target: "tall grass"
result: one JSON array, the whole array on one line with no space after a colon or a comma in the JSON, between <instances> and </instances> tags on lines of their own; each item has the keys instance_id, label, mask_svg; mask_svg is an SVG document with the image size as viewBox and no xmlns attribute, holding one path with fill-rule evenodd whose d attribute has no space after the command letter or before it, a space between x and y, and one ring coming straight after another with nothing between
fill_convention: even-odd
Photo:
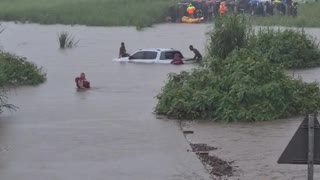
<instances>
[{"instance_id":1,"label":"tall grass","mask_svg":"<svg viewBox=\"0 0 320 180\"><path fill-rule=\"evenodd\" d=\"M34 22L44 24L53 24L57 23L62 24L81 24L93 26L126 26L133 25L139 27L143 27L150 26L155 23L163 22L164 20L170 5L174 4L178 1L168 0L53 0L0 0L0 19L6 21Z\"/></svg>"},{"instance_id":2,"label":"tall grass","mask_svg":"<svg viewBox=\"0 0 320 180\"><path fill-rule=\"evenodd\" d=\"M293 17L276 15L267 17L260 17L254 16L250 17L256 25L269 26L279 26L300 27L320 27L320 2L315 2L317 3L302 4L298 5L298 16L294 18Z\"/></svg>"},{"instance_id":3,"label":"tall grass","mask_svg":"<svg viewBox=\"0 0 320 180\"><path fill-rule=\"evenodd\" d=\"M69 33L65 31L58 34L58 39L61 50L62 49L66 48L70 48L74 47L78 44L79 40L76 41L73 36Z\"/></svg>"}]
</instances>

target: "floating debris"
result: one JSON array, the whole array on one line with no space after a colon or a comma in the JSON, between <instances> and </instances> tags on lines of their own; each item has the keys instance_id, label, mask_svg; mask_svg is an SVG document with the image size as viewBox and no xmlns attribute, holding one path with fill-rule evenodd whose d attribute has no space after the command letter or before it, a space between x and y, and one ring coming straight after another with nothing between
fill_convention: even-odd
<instances>
[{"instance_id":1,"label":"floating debris","mask_svg":"<svg viewBox=\"0 0 320 180\"><path fill-rule=\"evenodd\" d=\"M203 151L201 152L206 151L210 151L215 150L218 148L209 146L207 144L203 144L197 143L196 144L192 143L190 145L191 147L194 152Z\"/></svg>"},{"instance_id":2,"label":"floating debris","mask_svg":"<svg viewBox=\"0 0 320 180\"><path fill-rule=\"evenodd\" d=\"M201 161L208 166L209 166L210 170L210 174L219 177L232 176L233 172L233 168L231 165L232 162L228 162L221 159L215 156L203 155L198 155Z\"/></svg>"}]
</instances>

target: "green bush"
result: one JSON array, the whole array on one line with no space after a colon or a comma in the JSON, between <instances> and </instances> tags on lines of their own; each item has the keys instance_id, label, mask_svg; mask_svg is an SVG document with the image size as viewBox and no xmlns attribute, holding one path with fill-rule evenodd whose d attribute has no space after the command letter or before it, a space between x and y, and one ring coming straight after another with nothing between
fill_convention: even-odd
<instances>
[{"instance_id":1,"label":"green bush","mask_svg":"<svg viewBox=\"0 0 320 180\"><path fill-rule=\"evenodd\" d=\"M0 85L4 86L13 85L36 85L42 83L46 80L46 75L47 74L43 73L42 68L39 68L34 64L30 62L26 61L26 58L20 57L9 53L1 52L0 53Z\"/></svg>"},{"instance_id":2,"label":"green bush","mask_svg":"<svg viewBox=\"0 0 320 180\"><path fill-rule=\"evenodd\" d=\"M225 59L225 65L224 70L218 76L212 69L204 67L187 72L183 72L179 74L173 74L169 75L169 80L161 92L157 97L159 101L156 107L156 113L175 118L192 119L213 119L219 121L231 122L238 121L262 121L295 115L311 110L315 110L320 107L320 91L318 85L314 83L310 84L305 83L300 80L295 80L287 76L281 66L271 64L262 54L245 49L241 49L234 52Z\"/></svg>"},{"instance_id":3,"label":"green bush","mask_svg":"<svg viewBox=\"0 0 320 180\"><path fill-rule=\"evenodd\" d=\"M258 51L262 53L267 55L267 59L271 62L277 64L281 64L288 68L297 68L314 67L320 65L320 54L319 45L314 38L308 35L302 30L302 31L286 29L287 30L275 30L268 28L259 31L256 36L252 36L250 40L249 47L247 47L253 51Z\"/></svg>"},{"instance_id":4,"label":"green bush","mask_svg":"<svg viewBox=\"0 0 320 180\"><path fill-rule=\"evenodd\" d=\"M209 47L209 52L211 56L216 56L222 58L226 58L227 55L234 50L234 49L239 48L246 46L251 34L251 27L244 16L230 15L232 16L225 16L219 17L216 21L215 19L214 27L211 33L210 34L210 39L211 41Z\"/></svg>"},{"instance_id":5,"label":"green bush","mask_svg":"<svg viewBox=\"0 0 320 180\"><path fill-rule=\"evenodd\" d=\"M317 57L318 50L315 42L307 38L305 34L289 30L272 34L271 30L267 31L261 31L256 35L252 34L248 31L250 26L241 24L240 16L224 17L224 22L215 26L215 30L212 31L211 40L208 50L209 54L204 61L203 65L189 72L184 71L178 74L170 74L169 79L157 97L158 103L155 108L156 113L179 119L210 119L218 121L230 122L241 121L263 121L292 116L308 112L313 112L319 109L320 105L320 90L317 83L306 83L301 80L297 80L287 76L284 68L289 67L293 67L312 66L317 64L313 62L307 61L306 57ZM296 63L295 60L305 58L303 63ZM300 48L300 54L298 54L298 48ZM278 36L282 38L273 38ZM293 66L289 66L290 62Z\"/></svg>"}]
</instances>

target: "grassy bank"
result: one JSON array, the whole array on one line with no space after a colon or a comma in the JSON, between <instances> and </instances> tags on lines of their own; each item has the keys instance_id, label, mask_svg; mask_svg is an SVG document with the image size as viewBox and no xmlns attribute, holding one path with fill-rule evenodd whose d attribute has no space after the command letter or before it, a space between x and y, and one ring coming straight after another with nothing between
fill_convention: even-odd
<instances>
[{"instance_id":1,"label":"grassy bank","mask_svg":"<svg viewBox=\"0 0 320 180\"><path fill-rule=\"evenodd\" d=\"M0 0L0 20L7 21L34 22L44 24L80 24L92 26L135 26L139 28L150 26L156 23L164 22L170 6L176 4L178 0L53 0ZM287 26L310 27L320 27L320 3L312 3L310 4L302 4L298 6L298 17L294 18L286 16L281 17L277 15L270 17L252 17L254 24L261 25L274 25Z\"/></svg>"},{"instance_id":2,"label":"grassy bank","mask_svg":"<svg viewBox=\"0 0 320 180\"><path fill-rule=\"evenodd\" d=\"M254 24L258 25L267 26L279 26L300 27L320 27L320 3L312 3L308 4L300 4L298 7L298 16L295 18L287 16L282 16L276 15L268 17L262 17L252 16L251 19L252 19ZM275 12L276 14L276 9Z\"/></svg>"},{"instance_id":3,"label":"grassy bank","mask_svg":"<svg viewBox=\"0 0 320 180\"><path fill-rule=\"evenodd\" d=\"M176 3L176 1L170 0L13 0L0 0L0 19L6 21L34 22L44 24L79 24L97 26L120 26L133 25L139 27L146 27L159 22L163 22L170 5Z\"/></svg>"}]
</instances>

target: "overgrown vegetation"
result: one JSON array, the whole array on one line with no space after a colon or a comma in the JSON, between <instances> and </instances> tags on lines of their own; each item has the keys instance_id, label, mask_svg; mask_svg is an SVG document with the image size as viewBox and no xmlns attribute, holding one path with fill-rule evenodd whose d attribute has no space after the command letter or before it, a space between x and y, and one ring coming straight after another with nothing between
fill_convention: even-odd
<instances>
[{"instance_id":1,"label":"overgrown vegetation","mask_svg":"<svg viewBox=\"0 0 320 180\"><path fill-rule=\"evenodd\" d=\"M46 80L46 75L42 70L42 69L37 67L36 65L30 62L26 61L26 58L21 57L8 53L4 52L0 52L0 113L5 109L13 109L17 108L13 105L7 103L7 98L6 94L8 90L7 87L11 86L24 85L36 85L42 83Z\"/></svg>"},{"instance_id":2,"label":"overgrown vegetation","mask_svg":"<svg viewBox=\"0 0 320 180\"><path fill-rule=\"evenodd\" d=\"M167 0L66 0L13 0L0 0L0 19L4 21L34 22L44 24L80 24L94 26L129 26L146 27L156 23L164 22L168 10L171 5L177 3L177 1Z\"/></svg>"},{"instance_id":3,"label":"overgrown vegetation","mask_svg":"<svg viewBox=\"0 0 320 180\"><path fill-rule=\"evenodd\" d=\"M36 85L42 83L46 80L46 75L43 71L42 68L39 68L34 64L26 60L26 58L17 56L16 55L4 52L0 52L0 73L1 81L2 79L1 85L6 86L28 85Z\"/></svg>"},{"instance_id":4,"label":"overgrown vegetation","mask_svg":"<svg viewBox=\"0 0 320 180\"><path fill-rule=\"evenodd\" d=\"M320 20L319 22L320 16L320 5L319 1L314 3L300 4L298 6L298 16L294 18L293 17L276 15L267 17L262 17L252 16L253 23L257 25L268 26L278 26L299 27L320 27Z\"/></svg>"},{"instance_id":5,"label":"overgrown vegetation","mask_svg":"<svg viewBox=\"0 0 320 180\"><path fill-rule=\"evenodd\" d=\"M1 85L0 86L0 114L2 113L4 109L15 110L16 108L16 106L7 103L7 99L6 92L7 94L7 89L5 88Z\"/></svg>"},{"instance_id":6,"label":"overgrown vegetation","mask_svg":"<svg viewBox=\"0 0 320 180\"><path fill-rule=\"evenodd\" d=\"M62 32L58 34L58 38L59 44L61 49L68 48L72 48L76 46L78 44L79 40L76 41L74 37L75 36L73 36L69 33L65 31Z\"/></svg>"},{"instance_id":7,"label":"overgrown vegetation","mask_svg":"<svg viewBox=\"0 0 320 180\"><path fill-rule=\"evenodd\" d=\"M209 53L202 66L189 72L184 71L179 74L170 74L168 81L158 96L158 103L156 107L156 112L170 117L184 119L210 119L218 121L230 122L241 121L263 121L286 117L316 110L320 108L320 90L317 83L306 84L301 80L297 80L287 76L284 68L288 59L278 59L286 61L283 63L275 63L271 61L270 57L288 55L286 51L262 51L271 42L273 48L281 48L282 43L274 43L273 40L265 41L259 39L269 35L270 31L262 31L256 35L251 32L251 28L244 18L239 16L228 16L215 23L215 27L211 33L211 41L208 49ZM302 35L293 31L278 32L282 37L296 37L297 34ZM300 40L292 40L291 42L300 42L300 46L309 47L310 43L308 39L301 38ZM306 57L312 51L301 51L299 57ZM229 37L224 37L227 32ZM259 50L252 49L253 46Z\"/></svg>"},{"instance_id":8,"label":"overgrown vegetation","mask_svg":"<svg viewBox=\"0 0 320 180\"><path fill-rule=\"evenodd\" d=\"M308 35L302 30L292 30L288 29L282 30L276 30L269 28L258 31L257 36L252 37L249 47L251 49L254 51L258 51L262 53L267 55L267 59L272 63L281 64L288 68L297 68L314 67L320 65L320 54L319 45L313 37Z\"/></svg>"},{"instance_id":9,"label":"overgrown vegetation","mask_svg":"<svg viewBox=\"0 0 320 180\"><path fill-rule=\"evenodd\" d=\"M234 18L234 16L226 16L226 17L218 19L215 22L215 27L220 27L218 28L214 28L210 34L209 33L210 39L210 45L208 51L211 56L216 56L220 58L226 58L228 54L234 50L235 48L244 47L246 46L250 37L251 37L252 31L251 27L248 20L242 16L238 18Z\"/></svg>"}]
</instances>

